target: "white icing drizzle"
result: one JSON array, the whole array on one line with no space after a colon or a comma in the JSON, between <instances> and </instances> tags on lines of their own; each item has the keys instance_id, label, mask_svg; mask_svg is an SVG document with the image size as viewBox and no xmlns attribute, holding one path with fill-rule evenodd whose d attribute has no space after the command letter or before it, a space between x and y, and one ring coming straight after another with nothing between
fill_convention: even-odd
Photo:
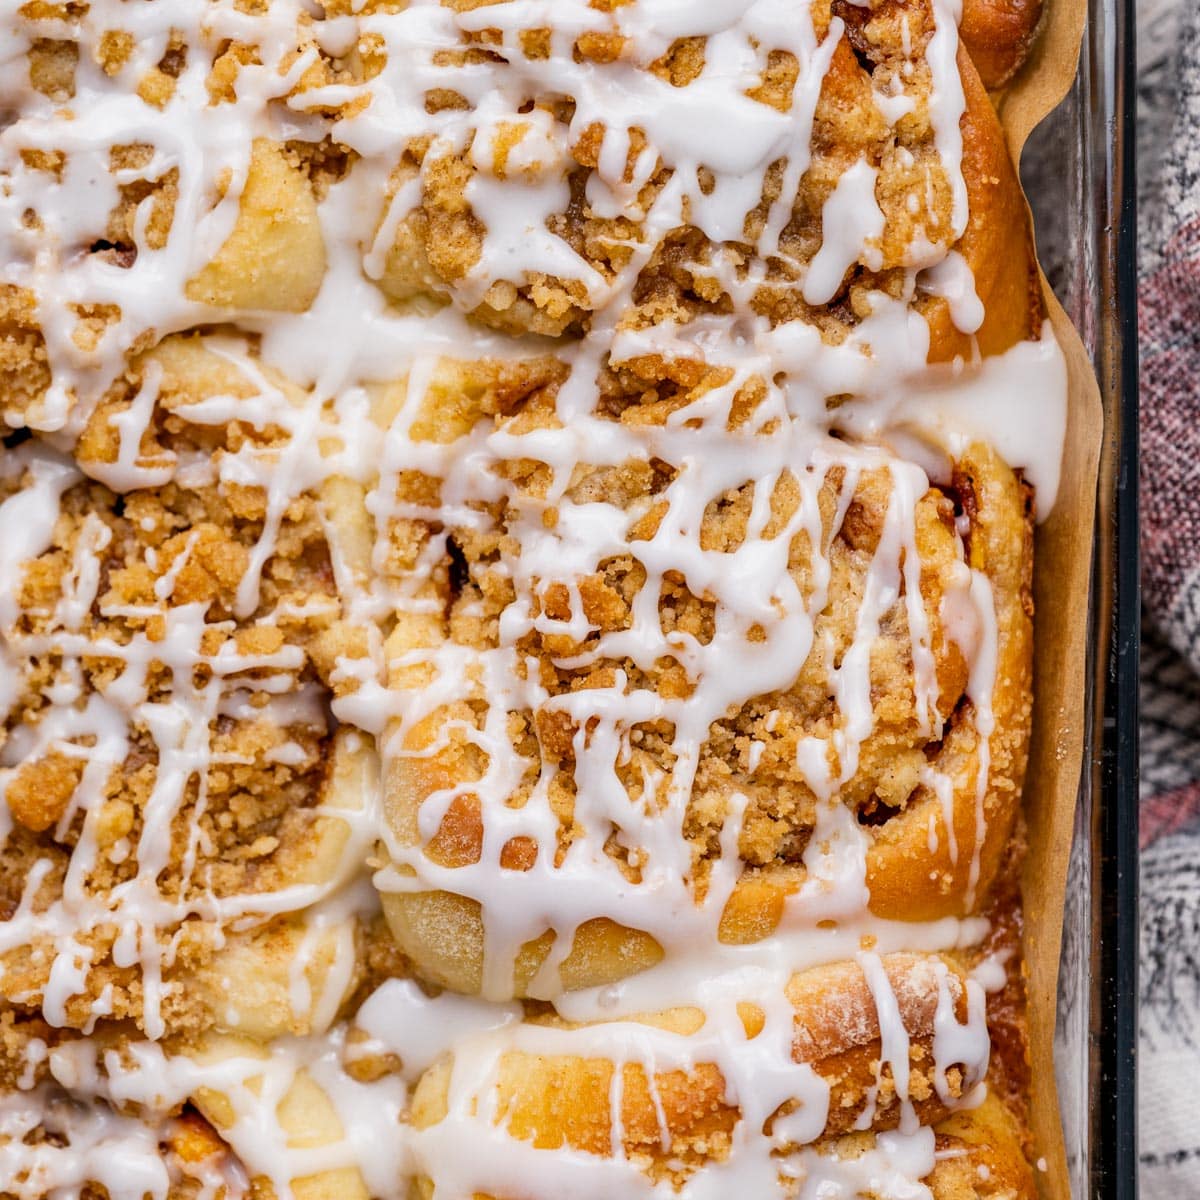
<instances>
[{"instance_id":1,"label":"white icing drizzle","mask_svg":"<svg viewBox=\"0 0 1200 1200\"><path fill-rule=\"evenodd\" d=\"M908 1098L909 1041L881 955L967 950L988 933L982 918L904 924L867 913L866 834L838 797L872 728L870 654L882 616L903 592L921 729L936 740L938 690L914 527L915 504L973 439L989 441L1036 486L1040 518L1054 505L1065 425L1065 364L1050 332L995 359L930 371L928 328L910 304L918 292L944 298L959 331L977 333L984 315L966 259L950 248L966 227L956 0L931 0L928 110L952 202L950 240L917 228L900 297L876 291L840 342L802 321L773 325L750 303L784 238L807 169L820 90L846 29L837 17L819 38L808 5L782 0L639 0L606 13L580 0L516 0L460 9L424 0L401 6L183 0L166 5L107 0L51 12L0 0L0 286L31 295L49 381L32 405L5 394L5 421L44 434L0 459L0 700L11 721L0 754L0 791L6 798L23 765L60 754L79 778L50 835L71 847L60 889L49 857L36 862L0 932L0 956L34 946L47 975L40 990L2 994L62 1029L99 968L93 934L113 928L112 963L137 972L142 1042L106 1043L113 988L99 989L80 1037L30 1043L18 1090L0 1097L0 1185L22 1197L74 1200L93 1182L116 1200L166 1200L185 1178L203 1200L236 1200L260 1176L285 1200L298 1179L330 1173L340 1196L400 1200L416 1173L431 1179L437 1196L789 1196L925 1200L935 1147ZM715 929L737 879L744 795L733 794L704 899L697 904L682 827L700 747L712 723L750 698L788 689L808 657L829 586L817 494L836 472L840 526L864 472L887 471L891 496L850 647L830 680L843 721L832 740L802 743L797 764L819 802L802 885L774 938L747 947L719 946ZM153 602L123 606L105 597L102 561L114 535L96 512L82 516L54 610L33 631L21 621L24 565L50 551L73 492L91 478L117 492L262 489L265 511L226 622L174 596L201 546L195 530L153 585ZM332 761L314 816L321 869L269 890L222 893L203 875L206 772L239 764L215 745L224 723L260 720L286 732L266 761L299 768L316 738ZM606 557L628 550L628 514L614 503L569 497L577 470L635 461L672 465L658 532L637 547L648 577L629 629L607 633L575 660L676 658L698 686L682 701L627 682L551 697L517 662L516 642L533 632L583 640L591 631L577 583ZM447 887L486 909L485 995L507 996L516 949L549 926L561 935L531 987L577 1028L530 1024L516 1004L426 994L410 980L384 982L346 1022L363 928L376 916L371 877L383 892ZM868 980L904 1122L852 1159L810 1145L824 1128L829 1085L792 1055L794 1013L783 991L795 971L856 958ZM483 686L489 715L466 733L484 752L485 841L476 867L439 868L385 824L377 758L404 758L404 734L424 715ZM515 592L495 649L480 653L448 642L387 661L383 641L399 616L428 616L445 533L407 574L387 570L389 528L400 518L482 529L481 504L504 500L518 547L506 564ZM704 1165L678 1192L622 1153L623 1064L654 1073L717 1063L739 1116L728 1159ZM612 1154L538 1151L505 1131L488 1088L506 1052L612 1059ZM165 1041L182 925L209 923L220 955L278 920L299 924L277 1007L291 1033L256 1042L257 1017L231 974L213 1035L183 1050ZM431 168L391 178L406 145L427 136L426 164L461 154L473 168L464 198L483 227L479 255L441 307L391 304L380 287L397 232L422 201ZM522 432L483 419L446 445L416 435L422 405L446 362L526 358L549 349L565 369L551 427ZM262 148L324 141L353 154L320 183L294 273L280 273L265 233L239 286L196 282L238 237L240 215L259 185ZM874 166L863 157L844 169L824 204L820 245L807 263L787 263L807 304L828 304L853 269L880 270L886 227ZM567 712L575 724L581 835L562 864L549 861L556 827L540 793L518 810L503 803L523 769L504 725L509 711ZM731 302L731 315L639 328L627 319L639 275L672 232L690 224L719 249L705 268ZM650 354L727 369L728 377L658 426L624 426L594 410L600 370ZM978 882L998 637L989 581L976 571L948 596L941 618L967 659L980 744L968 909ZM651 932L670 952L662 964L610 987L562 995L558 970L579 924L602 914ZM464 317L499 285L541 274L568 281L590 319L572 342L493 334ZM960 1023L941 960L934 1045L937 1094L951 1100L950 1066L982 1080L989 1051L982 992L1002 986L1007 964L994 956L966 983L968 1020ZM203 328L202 347L238 382L169 410L198 446L146 451L167 406L164 357L130 360L174 333ZM319 505L333 579L329 594L266 608L263 581L298 503ZM552 227L571 202L572 147L595 124L602 137L584 195L593 214L628 222L627 259L605 273ZM340 657L328 687L306 676L300 647L242 653L233 634L305 618L341 619L364 634L365 649ZM675 769L645 786L662 803L634 811L614 775L633 724L659 719L672 725ZM141 738L154 746L155 779L137 836L100 837L107 788ZM663 632L656 603L668 572L716 606L712 642ZM731 554L700 549L705 505L751 480L756 485L746 538ZM402 1123L418 1075L453 1055L447 1117L419 1132ZM33 90L29 62L46 38L77 43L71 95ZM185 1102L218 1126L223 1150L196 1162L166 1151ZM798 72L787 113L749 96L775 50L793 55ZM648 69L681 38L706 38L698 77L678 88ZM131 395L105 419L116 446L111 462L77 453L94 414L135 374ZM552 482L541 499L504 485L494 468L521 457L549 466ZM736 250L774 164L781 176L744 272ZM682 1004L703 1012L700 1031L685 1037L633 1019ZM789 472L802 495L786 526L767 537L771 490ZM17 711L36 661L59 664L36 721ZM813 543L813 590L803 595L786 569L789 543L802 533ZM898 76L873 101L888 127L914 112L915 98ZM441 480L437 505L401 504L396 482L416 470ZM602 850L614 827L639 855L641 883L632 887ZM530 871L499 873L500 847L521 835L543 848ZM950 861L959 862L949 781L930 767L921 781L941 798ZM431 665L434 683L408 694L383 686L389 670ZM728 427L739 389L758 381L766 394L746 426ZM171 829L183 813L193 822L174 895L160 881L179 854ZM431 796L418 817L425 841L463 786ZM540 602L548 579L567 585L570 618L549 618ZM619 39L613 62L574 54L583 35ZM288 1103L322 1116L316 1140L287 1128ZM105 862L131 868L107 893L88 882ZM390 1054L401 1064L366 1083L354 1065ZM332 489L345 484L366 498L358 525ZM233 80L218 103L213 60L228 54ZM764 1028L747 1039L737 1002L759 1007ZM128 638L94 633L91 620L131 622ZM526 53L523 34L549 29L547 54ZM114 664L104 688L87 675L97 655ZM465 104L426 105L433 88L456 92ZM0 803L0 839L15 832L9 803ZM455 57L468 44L502 62Z\"/></svg>"},{"instance_id":2,"label":"white icing drizzle","mask_svg":"<svg viewBox=\"0 0 1200 1200\"><path fill-rule=\"evenodd\" d=\"M826 304L834 298L849 267L861 259L868 267L879 268L881 257L872 244L881 239L884 228L884 217L875 200L877 171L862 158L841 175L834 190L825 203L823 214L823 245L810 265L803 289L804 299L811 305Z\"/></svg>"},{"instance_id":3,"label":"white icing drizzle","mask_svg":"<svg viewBox=\"0 0 1200 1200\"><path fill-rule=\"evenodd\" d=\"M87 1184L103 1186L112 1197L165 1197L170 1181L170 1167L160 1156L158 1131L152 1124L96 1106L78 1109L69 1098L45 1087L29 1091L10 1093L0 1098L0 1172L6 1191L24 1200L78 1200ZM70 1146L61 1148L53 1142L36 1142L29 1136L35 1133L69 1134Z\"/></svg>"}]
</instances>

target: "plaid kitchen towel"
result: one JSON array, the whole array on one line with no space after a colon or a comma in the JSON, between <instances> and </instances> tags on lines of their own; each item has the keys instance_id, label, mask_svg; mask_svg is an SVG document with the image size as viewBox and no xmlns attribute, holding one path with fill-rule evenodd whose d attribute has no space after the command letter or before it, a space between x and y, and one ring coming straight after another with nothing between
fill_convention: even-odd
<instances>
[{"instance_id":1,"label":"plaid kitchen towel","mask_svg":"<svg viewBox=\"0 0 1200 1200\"><path fill-rule=\"evenodd\" d=\"M1200 1196L1200 1116L1190 1096L1200 1073L1200 5L1194 0L1139 0L1140 349L1141 359L1141 483L1144 616L1142 671L1141 786L1142 900L1139 1063L1140 1179L1144 1200L1176 1200Z\"/></svg>"}]
</instances>

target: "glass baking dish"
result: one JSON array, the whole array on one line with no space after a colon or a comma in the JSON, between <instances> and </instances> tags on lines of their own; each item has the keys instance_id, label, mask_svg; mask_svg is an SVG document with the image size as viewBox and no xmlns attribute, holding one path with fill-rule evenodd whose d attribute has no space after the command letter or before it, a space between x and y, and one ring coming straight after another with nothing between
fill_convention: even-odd
<instances>
[{"instance_id":1,"label":"glass baking dish","mask_svg":"<svg viewBox=\"0 0 1200 1200\"><path fill-rule=\"evenodd\" d=\"M1078 77L1068 97L1030 138L1021 167L1034 212L1041 260L1055 290L1079 330L1095 364L1106 416L1097 511L1097 536L1090 604L1092 658L1089 691L1090 730L1076 817L1060 968L1056 1042L1056 1066L1073 1196L1134 1200L1137 1194L1136 1089L1137 985L1137 784L1138 532L1137 351L1134 150L1134 0L1091 0Z\"/></svg>"}]
</instances>

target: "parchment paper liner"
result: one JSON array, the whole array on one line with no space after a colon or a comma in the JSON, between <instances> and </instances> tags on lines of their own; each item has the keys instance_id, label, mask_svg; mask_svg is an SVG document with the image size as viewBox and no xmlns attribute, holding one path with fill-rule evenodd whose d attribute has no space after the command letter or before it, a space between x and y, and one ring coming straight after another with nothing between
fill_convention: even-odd
<instances>
[{"instance_id":1,"label":"parchment paper liner","mask_svg":"<svg viewBox=\"0 0 1200 1200\"><path fill-rule=\"evenodd\" d=\"M1035 544L1035 592L1034 731L1024 796L1029 842L1024 874L1025 951L1028 974L1028 1014L1031 1060L1031 1123L1037 1150L1048 1168L1039 1180L1043 1196L1069 1200L1070 1190L1055 1076L1053 1051L1058 975L1068 866L1084 753L1089 595L1100 453L1105 415L1090 358L1073 326L1043 277L1048 314L1067 360L1069 387L1067 437L1056 509L1038 529ZM1030 131L1065 97L1075 76L1086 17L1087 0L1050 0L1033 54L1017 78L996 102L1014 159L1018 160Z\"/></svg>"}]
</instances>

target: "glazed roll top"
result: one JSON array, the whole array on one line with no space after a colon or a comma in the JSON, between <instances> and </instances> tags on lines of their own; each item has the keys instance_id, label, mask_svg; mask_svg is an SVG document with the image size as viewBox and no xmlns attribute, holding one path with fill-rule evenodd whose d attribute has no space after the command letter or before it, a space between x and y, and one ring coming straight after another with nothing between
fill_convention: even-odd
<instances>
[{"instance_id":1,"label":"glazed roll top","mask_svg":"<svg viewBox=\"0 0 1200 1200\"><path fill-rule=\"evenodd\" d=\"M401 151L366 269L396 301L441 295L499 330L558 335L614 323L636 328L743 310L774 323L801 320L838 341L873 312L875 292L913 304L931 320L930 358L950 358L976 333L985 352L995 352L1037 331L1040 311L1021 199L996 117L969 56L956 56L956 31L932 2L858 5L838 1L807 6L757 5L729 22L673 13L662 21L651 7L590 5L551 25L522 6L490 5L444 26L448 42L397 81L390 62L369 85L429 113Z\"/></svg>"},{"instance_id":2,"label":"glazed roll top","mask_svg":"<svg viewBox=\"0 0 1200 1200\"><path fill-rule=\"evenodd\" d=\"M430 982L500 998L592 986L707 945L752 943L774 933L872 917L916 922L968 915L982 907L1014 827L1029 735L1031 492L983 442L964 444L936 485L920 466L875 447L855 446L790 415L784 389L743 367L646 357L605 369L596 408L563 424L555 408L573 382L556 358L463 364L439 360L423 380L408 379L395 420L407 426L412 457L394 465L395 500L377 513L398 590L410 596L388 640L389 684L404 708L386 735L385 808L395 869L379 882L398 941Z\"/></svg>"},{"instance_id":3,"label":"glazed roll top","mask_svg":"<svg viewBox=\"0 0 1200 1200\"><path fill-rule=\"evenodd\" d=\"M4 752L5 921L0 926L0 971L8 995L42 1007L54 1024L88 1029L98 1016L131 1020L159 1037L174 1020L238 1023L238 999L215 985L249 937L254 955L286 978L296 950L318 991L268 1020L294 1033L331 1020L360 975L355 947L366 927L352 904L326 914L310 932L292 918L344 889L374 837L367 809L378 767L370 739L332 721L328 709L337 657L361 653L365 639L347 626L346 597L332 570L330 545L312 480L279 488L303 413L303 394L277 375L260 371L235 339L171 338L135 361L93 413L70 462L27 441L5 456L2 508L11 591L4 660L10 721ZM258 397L280 424L245 422Z\"/></svg>"}]
</instances>

